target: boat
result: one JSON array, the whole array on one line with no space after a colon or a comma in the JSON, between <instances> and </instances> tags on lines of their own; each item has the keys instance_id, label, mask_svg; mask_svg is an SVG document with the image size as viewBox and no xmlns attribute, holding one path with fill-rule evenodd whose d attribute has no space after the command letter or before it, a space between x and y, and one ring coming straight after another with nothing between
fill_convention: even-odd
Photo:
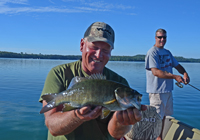
<instances>
[{"instance_id":1,"label":"boat","mask_svg":"<svg viewBox=\"0 0 200 140\"><path fill-rule=\"evenodd\" d=\"M159 114L157 114L155 107L149 106L147 106L147 110L146 111L142 111L142 120L133 125L132 130L124 136L123 140L154 140L160 135L162 126L162 120ZM200 130L189 125L178 120L171 116L166 116L162 137L163 140L200 140ZM198 122L196 123L200 123L200 122Z\"/></svg>"},{"instance_id":2,"label":"boat","mask_svg":"<svg viewBox=\"0 0 200 140\"><path fill-rule=\"evenodd\" d=\"M200 140L200 130L189 125L178 120L173 117L169 116L166 116L163 132L162 138L164 139L162 140ZM196 122L199 123L200 123L200 122Z\"/></svg>"}]
</instances>

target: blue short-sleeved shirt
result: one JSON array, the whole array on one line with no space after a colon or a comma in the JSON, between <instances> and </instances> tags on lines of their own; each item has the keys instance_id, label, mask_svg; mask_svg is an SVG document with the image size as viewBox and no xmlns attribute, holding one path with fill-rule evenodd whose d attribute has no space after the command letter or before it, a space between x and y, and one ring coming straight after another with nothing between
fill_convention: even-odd
<instances>
[{"instance_id":1,"label":"blue short-sleeved shirt","mask_svg":"<svg viewBox=\"0 0 200 140\"><path fill-rule=\"evenodd\" d=\"M172 68L177 66L179 64L178 62L173 56L169 50L163 48L159 48L154 46L147 52L145 59L146 78L147 80L146 92L149 93L161 93L172 92L173 88L173 79L167 79L159 78L156 76L154 76L151 70L151 68L157 68L163 71L167 71L168 72L173 73Z\"/></svg>"}]
</instances>

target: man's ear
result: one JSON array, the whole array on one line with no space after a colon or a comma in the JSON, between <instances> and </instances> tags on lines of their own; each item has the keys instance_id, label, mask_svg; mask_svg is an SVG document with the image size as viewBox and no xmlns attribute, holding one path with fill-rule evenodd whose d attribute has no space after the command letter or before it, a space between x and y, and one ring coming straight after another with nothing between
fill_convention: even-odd
<instances>
[{"instance_id":1,"label":"man's ear","mask_svg":"<svg viewBox=\"0 0 200 140\"><path fill-rule=\"evenodd\" d=\"M80 51L83 52L83 47L85 43L84 39L82 37L80 44Z\"/></svg>"}]
</instances>

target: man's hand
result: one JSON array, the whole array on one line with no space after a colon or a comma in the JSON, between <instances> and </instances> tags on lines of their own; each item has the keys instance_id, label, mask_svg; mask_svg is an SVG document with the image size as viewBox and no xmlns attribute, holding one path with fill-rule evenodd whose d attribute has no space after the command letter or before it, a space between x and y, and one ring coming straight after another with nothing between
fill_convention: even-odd
<instances>
[{"instance_id":1,"label":"man's hand","mask_svg":"<svg viewBox=\"0 0 200 140\"><path fill-rule=\"evenodd\" d=\"M188 75L186 74L184 74L184 77L182 77L178 75L174 75L175 78L174 78L178 83L182 83L186 85L190 82L190 79Z\"/></svg>"},{"instance_id":2,"label":"man's hand","mask_svg":"<svg viewBox=\"0 0 200 140\"><path fill-rule=\"evenodd\" d=\"M175 80L179 83L184 83L185 85L185 82L183 78L179 75L175 75L173 76Z\"/></svg>"},{"instance_id":3,"label":"man's hand","mask_svg":"<svg viewBox=\"0 0 200 140\"><path fill-rule=\"evenodd\" d=\"M182 79L184 80L180 81L186 85L190 82L190 79L187 72L186 71L182 66L183 65L178 64L180 65L178 65L175 67L179 73L183 74L183 78ZM181 83L178 81L177 81L177 82Z\"/></svg>"},{"instance_id":4,"label":"man's hand","mask_svg":"<svg viewBox=\"0 0 200 140\"><path fill-rule=\"evenodd\" d=\"M184 81L184 84L187 85L190 81L190 79L187 73L185 72L183 77Z\"/></svg>"},{"instance_id":5,"label":"man's hand","mask_svg":"<svg viewBox=\"0 0 200 140\"><path fill-rule=\"evenodd\" d=\"M119 111L115 112L116 114L117 119L120 124L125 125L133 125L137 122L141 120L142 118L141 112L137 109L132 107L133 108L128 108L128 109L123 111ZM144 111L148 108L144 105L142 105L141 108L142 111Z\"/></svg>"},{"instance_id":6,"label":"man's hand","mask_svg":"<svg viewBox=\"0 0 200 140\"><path fill-rule=\"evenodd\" d=\"M121 111L116 111L113 115L113 116L110 121L108 125L108 130L111 136L117 139L121 138L122 137L131 130L132 126L133 125L137 122L141 120L142 119L142 115L140 111L138 109L134 108L128 108L127 110ZM144 111L148 108L144 105L142 105L141 108L142 111Z\"/></svg>"},{"instance_id":7,"label":"man's hand","mask_svg":"<svg viewBox=\"0 0 200 140\"><path fill-rule=\"evenodd\" d=\"M98 106L92 110L90 109L93 107L89 106L84 106L86 107L83 107L79 109L74 110L75 114L80 120L87 121L94 119L95 119L99 116L100 116L102 111L102 107L100 106Z\"/></svg>"}]
</instances>

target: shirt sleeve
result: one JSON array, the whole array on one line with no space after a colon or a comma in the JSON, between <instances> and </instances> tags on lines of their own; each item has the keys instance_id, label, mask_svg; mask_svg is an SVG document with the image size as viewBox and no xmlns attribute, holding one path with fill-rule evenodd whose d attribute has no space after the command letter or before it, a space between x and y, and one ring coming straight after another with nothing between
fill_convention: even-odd
<instances>
[{"instance_id":1,"label":"shirt sleeve","mask_svg":"<svg viewBox=\"0 0 200 140\"><path fill-rule=\"evenodd\" d=\"M146 55L145 60L145 69L150 70L152 68L159 68L159 56L157 52L155 51L149 50Z\"/></svg>"},{"instance_id":2,"label":"shirt sleeve","mask_svg":"<svg viewBox=\"0 0 200 140\"><path fill-rule=\"evenodd\" d=\"M65 90L66 88L65 89L64 77L65 73L64 75L64 71L53 68L54 69L51 69L47 76L47 78L46 78L42 93L41 94L39 101L40 102L42 102L43 98L42 100L41 96L48 93L60 93L60 92Z\"/></svg>"}]
</instances>

